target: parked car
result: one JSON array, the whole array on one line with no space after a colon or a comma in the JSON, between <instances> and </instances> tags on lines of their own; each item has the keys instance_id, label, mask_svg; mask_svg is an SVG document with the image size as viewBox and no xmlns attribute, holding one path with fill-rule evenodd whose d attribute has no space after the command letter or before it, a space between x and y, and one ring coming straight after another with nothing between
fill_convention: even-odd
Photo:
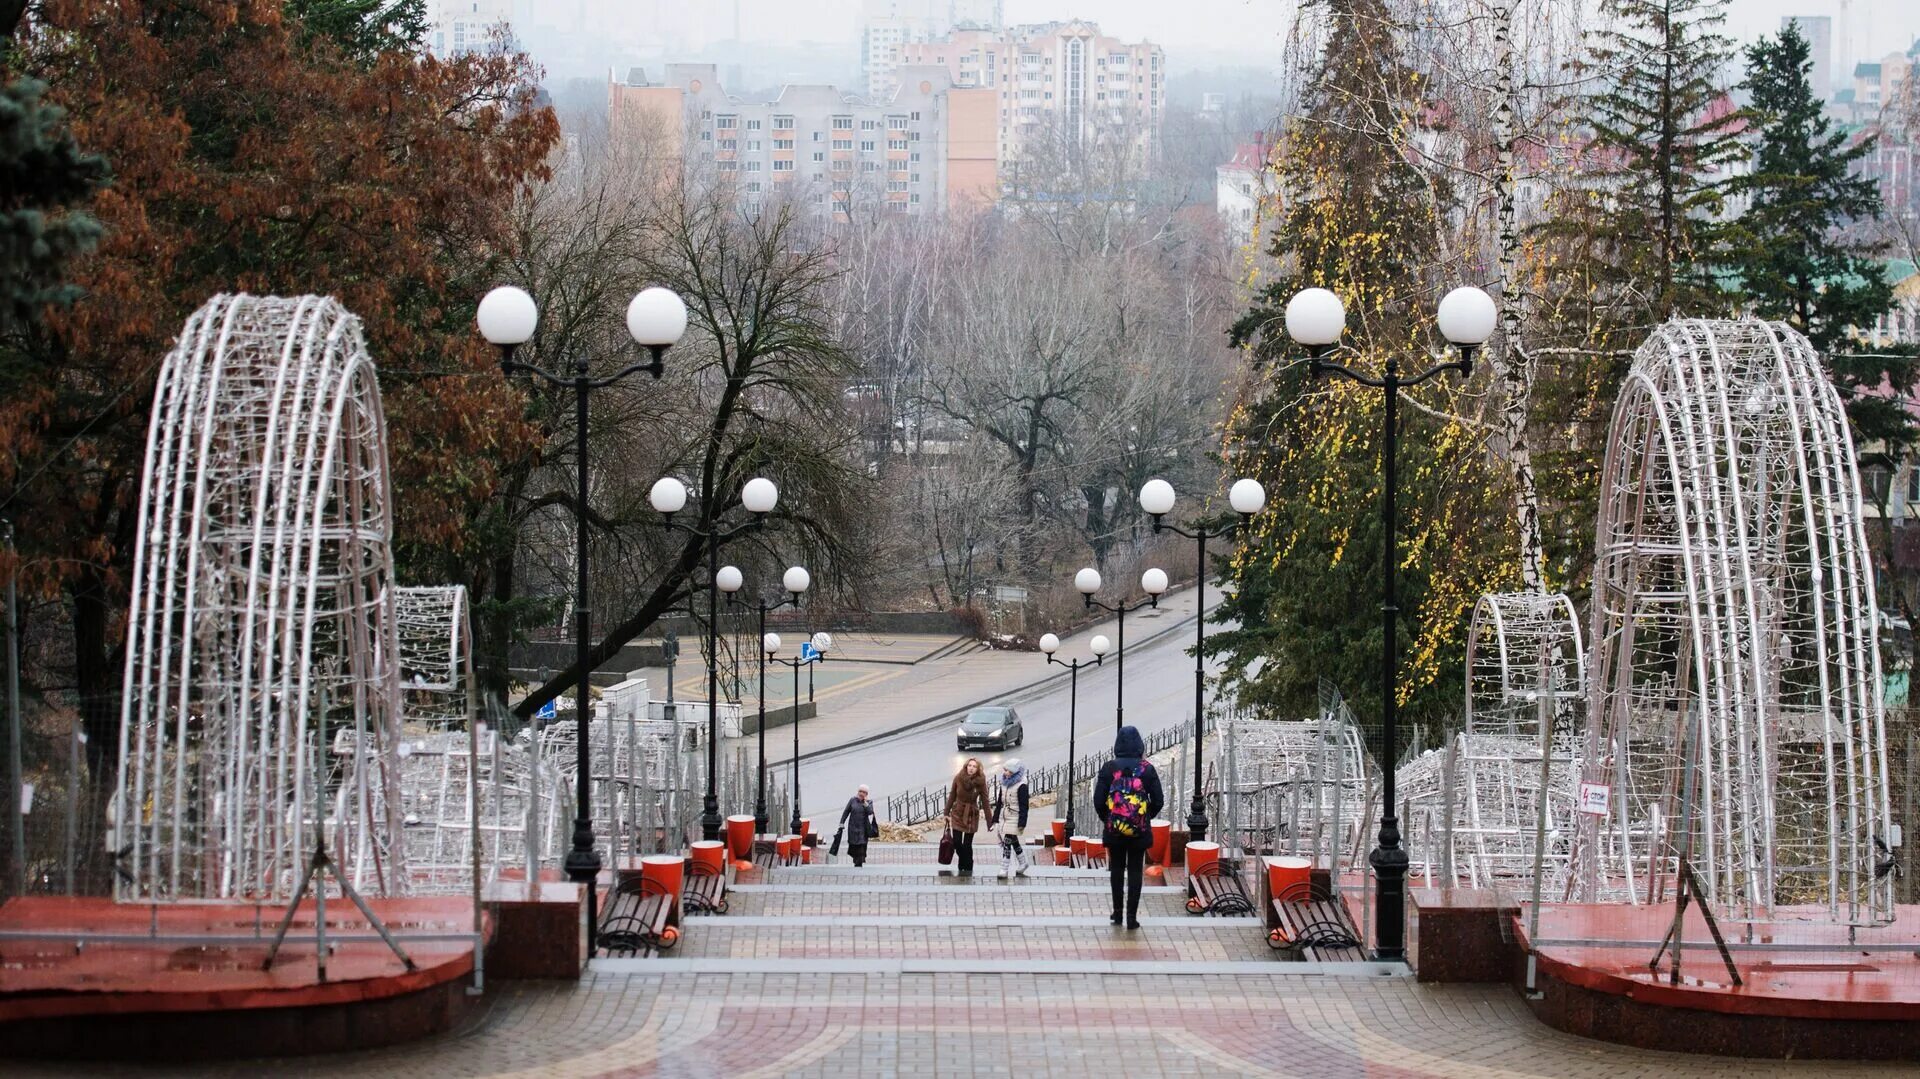
<instances>
[{"instance_id":1,"label":"parked car","mask_svg":"<svg viewBox=\"0 0 1920 1079\"><path fill-rule=\"evenodd\" d=\"M973 749L1005 749L1021 745L1024 740L1024 732L1015 708L1007 705L977 707L969 712L957 732L958 749L962 751Z\"/></svg>"}]
</instances>

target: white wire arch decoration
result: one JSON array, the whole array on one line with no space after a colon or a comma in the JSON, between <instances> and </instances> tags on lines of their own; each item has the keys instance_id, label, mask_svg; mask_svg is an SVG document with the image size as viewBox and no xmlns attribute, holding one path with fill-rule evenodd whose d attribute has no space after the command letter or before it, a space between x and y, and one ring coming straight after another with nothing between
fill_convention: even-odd
<instances>
[{"instance_id":1,"label":"white wire arch decoration","mask_svg":"<svg viewBox=\"0 0 1920 1079\"><path fill-rule=\"evenodd\" d=\"M191 315L159 375L149 429L132 579L114 840L121 862L119 895L132 899L286 899L303 876L316 822L327 822L329 847L341 872L366 894L398 894L405 881L396 754L399 707L387 439L379 391L358 319L329 297L280 298L222 294Z\"/></svg>"},{"instance_id":2,"label":"white wire arch decoration","mask_svg":"<svg viewBox=\"0 0 1920 1079\"><path fill-rule=\"evenodd\" d=\"M1842 402L1809 341L1781 323L1678 319L1663 326L1639 349L1615 408L1602 475L1590 631L1592 658L1583 780L1606 787L1607 816L1581 815L1573 897L1659 903L1673 897L1679 858L1690 860L1710 901L1731 918L1756 920L1807 919L1854 925L1884 924L1893 918L1887 762L1875 597L1854 448Z\"/></svg>"},{"instance_id":3,"label":"white wire arch decoration","mask_svg":"<svg viewBox=\"0 0 1920 1079\"><path fill-rule=\"evenodd\" d=\"M1468 691L1466 697L1465 730L1472 733L1538 741L1543 714L1552 716L1556 741L1572 742L1585 692L1585 657L1577 612L1565 593L1515 592L1483 594L1475 605L1467 642Z\"/></svg>"}]
</instances>

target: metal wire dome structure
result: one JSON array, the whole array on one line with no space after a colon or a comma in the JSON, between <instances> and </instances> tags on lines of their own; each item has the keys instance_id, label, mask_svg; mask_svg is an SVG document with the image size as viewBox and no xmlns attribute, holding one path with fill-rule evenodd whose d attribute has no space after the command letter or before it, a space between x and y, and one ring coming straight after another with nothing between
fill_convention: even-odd
<instances>
[{"instance_id":1,"label":"metal wire dome structure","mask_svg":"<svg viewBox=\"0 0 1920 1079\"><path fill-rule=\"evenodd\" d=\"M1608 816L1584 816L1576 852L1576 898L1660 902L1673 895L1680 858L1690 861L1714 905L1734 918L1804 918L1857 925L1886 923L1893 917L1892 881L1881 870L1890 817L1876 605L1854 449L1841 401L1810 342L1785 325L1756 321L1676 320L1661 327L1638 351L1616 406L1602 474L1590 630L1589 720L1583 780L1608 787Z\"/></svg>"},{"instance_id":2,"label":"metal wire dome structure","mask_svg":"<svg viewBox=\"0 0 1920 1079\"><path fill-rule=\"evenodd\" d=\"M1472 733L1538 741L1543 716L1553 719L1556 741L1575 732L1585 687L1585 658L1575 610L1569 598L1563 593L1486 593L1476 602L1467 643L1468 683L1465 729Z\"/></svg>"},{"instance_id":3,"label":"metal wire dome structure","mask_svg":"<svg viewBox=\"0 0 1920 1079\"><path fill-rule=\"evenodd\" d=\"M287 898L301 879L316 823L324 821L339 870L361 891L388 895L405 888L398 769L399 676L385 426L379 393L358 320L330 298L220 295L192 315L160 371L149 430L132 583L114 833L123 899Z\"/></svg>"}]
</instances>

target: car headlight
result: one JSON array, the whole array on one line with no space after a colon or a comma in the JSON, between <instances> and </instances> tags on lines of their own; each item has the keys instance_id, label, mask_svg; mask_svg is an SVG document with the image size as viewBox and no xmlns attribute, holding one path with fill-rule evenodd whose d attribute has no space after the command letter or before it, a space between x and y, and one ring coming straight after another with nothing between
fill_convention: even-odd
<instances>
[{"instance_id":1,"label":"car headlight","mask_svg":"<svg viewBox=\"0 0 1920 1079\"><path fill-rule=\"evenodd\" d=\"M964 726L957 729L957 735L964 738L968 732Z\"/></svg>"},{"instance_id":2,"label":"car headlight","mask_svg":"<svg viewBox=\"0 0 1920 1079\"><path fill-rule=\"evenodd\" d=\"M987 737L1002 737L1004 734L1004 728L998 728L988 733Z\"/></svg>"}]
</instances>

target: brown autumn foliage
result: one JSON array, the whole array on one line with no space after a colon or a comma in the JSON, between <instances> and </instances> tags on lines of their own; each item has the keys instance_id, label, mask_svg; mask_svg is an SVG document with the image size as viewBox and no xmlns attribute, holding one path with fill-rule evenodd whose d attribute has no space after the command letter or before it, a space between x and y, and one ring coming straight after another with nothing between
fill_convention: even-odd
<instances>
[{"instance_id":1,"label":"brown autumn foliage","mask_svg":"<svg viewBox=\"0 0 1920 1079\"><path fill-rule=\"evenodd\" d=\"M491 272L494 247L515 194L545 171L559 132L552 112L534 103L534 73L524 55L480 55L444 60L398 52L353 58L322 38L303 45L274 0L44 0L17 31L8 74L30 74L50 83L49 98L68 109L79 144L108 158L115 178L89 208L108 230L98 251L74 267L85 296L5 362L23 366L32 390L0 399L0 483L19 528L24 585L44 599L43 618L70 622L70 670L41 671L41 689L77 688L96 772L113 764L130 555L148 411L158 367L187 315L216 292L331 293L362 318L383 379L401 548L444 565L485 561L473 523L495 491L502 463L531 445L517 401L496 374L495 359L471 332L472 304Z\"/></svg>"}]
</instances>

